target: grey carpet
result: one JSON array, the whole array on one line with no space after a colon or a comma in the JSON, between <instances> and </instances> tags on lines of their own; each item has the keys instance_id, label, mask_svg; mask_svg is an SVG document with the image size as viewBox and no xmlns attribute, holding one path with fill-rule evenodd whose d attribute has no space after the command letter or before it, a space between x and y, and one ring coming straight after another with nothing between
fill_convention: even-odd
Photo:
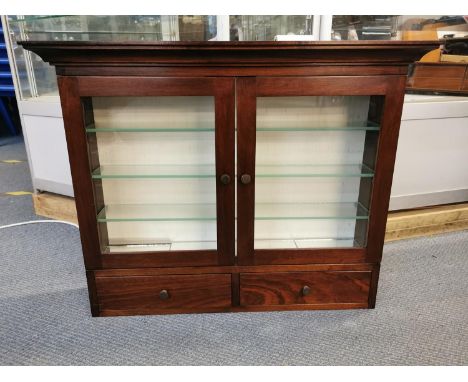
<instances>
[{"instance_id":1,"label":"grey carpet","mask_svg":"<svg viewBox=\"0 0 468 382\"><path fill-rule=\"evenodd\" d=\"M90 316L78 231L69 225L36 224L0 231L0 365L303 365L468 365L468 231L434 237L395 242L385 246L376 310L213 314L94 318ZM0 199L0 225L34 217L29 197L12 197L10 203Z\"/></svg>"}]
</instances>

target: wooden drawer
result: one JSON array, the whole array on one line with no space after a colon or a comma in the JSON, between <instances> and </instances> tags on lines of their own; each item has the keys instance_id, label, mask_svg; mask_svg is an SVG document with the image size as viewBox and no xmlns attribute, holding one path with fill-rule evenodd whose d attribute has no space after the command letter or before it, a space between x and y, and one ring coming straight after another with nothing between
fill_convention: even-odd
<instances>
[{"instance_id":1,"label":"wooden drawer","mask_svg":"<svg viewBox=\"0 0 468 382\"><path fill-rule=\"evenodd\" d=\"M199 308L219 308L231 306L231 274L205 274L203 275L176 275L154 276L110 277L96 277L96 286L99 305L101 310L165 310Z\"/></svg>"},{"instance_id":2,"label":"wooden drawer","mask_svg":"<svg viewBox=\"0 0 468 382\"><path fill-rule=\"evenodd\" d=\"M350 271L334 271L318 272L297 272L261 274L257 273L245 273L240 275L240 302L241 306L265 305L324 304L359 303L367 304L371 277L371 271L358 272Z\"/></svg>"},{"instance_id":3,"label":"wooden drawer","mask_svg":"<svg viewBox=\"0 0 468 382\"><path fill-rule=\"evenodd\" d=\"M453 78L458 78L462 79L464 75L466 66L465 64L446 64L442 63L434 64L425 64L417 63L415 66L414 75L417 77L431 77L438 78L436 77Z\"/></svg>"},{"instance_id":4,"label":"wooden drawer","mask_svg":"<svg viewBox=\"0 0 468 382\"><path fill-rule=\"evenodd\" d=\"M443 90L453 90L458 91L463 88L463 80L467 65L461 64L446 64L442 63L438 64L430 64L416 63L413 75L409 78L408 88L420 89Z\"/></svg>"}]
</instances>

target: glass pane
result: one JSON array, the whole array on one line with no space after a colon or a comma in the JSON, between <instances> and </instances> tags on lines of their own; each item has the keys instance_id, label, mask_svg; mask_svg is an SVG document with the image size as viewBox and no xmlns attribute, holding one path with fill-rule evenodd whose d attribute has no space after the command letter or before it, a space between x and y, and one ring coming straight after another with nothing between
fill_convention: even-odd
<instances>
[{"instance_id":1,"label":"glass pane","mask_svg":"<svg viewBox=\"0 0 468 382\"><path fill-rule=\"evenodd\" d=\"M256 249L336 247L362 247L366 245L367 225L369 214L369 196L374 174L375 151L380 125L380 110L383 97L365 96L303 96L299 97L257 97L257 114L255 192L255 224L254 245Z\"/></svg>"},{"instance_id":2,"label":"glass pane","mask_svg":"<svg viewBox=\"0 0 468 382\"><path fill-rule=\"evenodd\" d=\"M398 38L402 40L436 40L444 38L448 36L453 37L466 37L468 34L468 26L466 16L456 15L401 15L397 20Z\"/></svg>"},{"instance_id":3,"label":"glass pane","mask_svg":"<svg viewBox=\"0 0 468 382\"><path fill-rule=\"evenodd\" d=\"M438 40L446 36L459 37L465 37L468 31L468 26L465 20L464 16L444 15L334 15L332 21L331 40L391 40ZM322 36L327 39L331 36Z\"/></svg>"},{"instance_id":4,"label":"glass pane","mask_svg":"<svg viewBox=\"0 0 468 382\"><path fill-rule=\"evenodd\" d=\"M83 15L67 16L53 15L45 16L32 15L28 16L11 16L10 20L21 27L25 38L32 40L41 40L45 41L58 40L127 41L201 41L214 39L217 34L217 17L212 15L114 15Z\"/></svg>"},{"instance_id":5,"label":"glass pane","mask_svg":"<svg viewBox=\"0 0 468 382\"><path fill-rule=\"evenodd\" d=\"M101 248L106 252L195 250L216 249L216 216L215 141L214 136L215 118L213 97L95 97L83 99L91 164L96 198L96 217L100 227Z\"/></svg>"},{"instance_id":6,"label":"glass pane","mask_svg":"<svg viewBox=\"0 0 468 382\"><path fill-rule=\"evenodd\" d=\"M285 40L296 40L303 38L310 40L318 40L318 36L313 36L313 15L237 15L229 17L230 29L230 41L262 41Z\"/></svg>"},{"instance_id":7,"label":"glass pane","mask_svg":"<svg viewBox=\"0 0 468 382\"><path fill-rule=\"evenodd\" d=\"M41 58L32 52L26 52L15 42L21 40L60 41L165 41L199 41L216 39L217 33L217 17L208 15L177 16L163 15L125 15L119 16L97 15L79 15L71 16L49 15L34 15L24 16L17 15L8 17L8 23L12 34L11 38L15 57L19 81L23 98L57 95L58 93L55 70L52 66L43 62Z\"/></svg>"},{"instance_id":8,"label":"glass pane","mask_svg":"<svg viewBox=\"0 0 468 382\"><path fill-rule=\"evenodd\" d=\"M217 33L217 27L216 16L190 15L184 15L182 16L178 16L178 33L180 41L207 41L212 39L216 37Z\"/></svg>"},{"instance_id":9,"label":"glass pane","mask_svg":"<svg viewBox=\"0 0 468 382\"><path fill-rule=\"evenodd\" d=\"M389 40L396 37L397 27L396 29L397 16L385 15L367 15L363 16L355 15L350 16L339 15L333 16L332 25L332 40Z\"/></svg>"},{"instance_id":10,"label":"glass pane","mask_svg":"<svg viewBox=\"0 0 468 382\"><path fill-rule=\"evenodd\" d=\"M33 94L29 78L28 70L27 65L28 67L27 53L18 45L16 41L21 39L22 33L21 24L15 23L16 18L17 17L13 16L8 18L8 25L11 36L7 36L5 33L5 37L10 37L10 39L16 67L18 83L20 90L21 95L23 99L30 98ZM12 72L15 69L11 68Z\"/></svg>"}]
</instances>

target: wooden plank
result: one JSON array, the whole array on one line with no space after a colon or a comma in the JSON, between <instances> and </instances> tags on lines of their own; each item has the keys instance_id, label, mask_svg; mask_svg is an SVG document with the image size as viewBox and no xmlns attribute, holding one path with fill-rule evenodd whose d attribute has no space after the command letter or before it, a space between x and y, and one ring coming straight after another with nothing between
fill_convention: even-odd
<instances>
[{"instance_id":1,"label":"wooden plank","mask_svg":"<svg viewBox=\"0 0 468 382\"><path fill-rule=\"evenodd\" d=\"M319 77L302 77L298 78L284 77L258 77L256 83L256 93L257 97L287 96L326 96L349 95L383 95L387 93L388 88L392 83L394 77L399 78L399 76L356 76L342 77L338 78L333 76L323 76Z\"/></svg>"},{"instance_id":2,"label":"wooden plank","mask_svg":"<svg viewBox=\"0 0 468 382\"><path fill-rule=\"evenodd\" d=\"M422 209L390 213L388 219L385 240L386 242L415 237L428 236L442 233L459 231L468 229L468 203L431 207Z\"/></svg>"},{"instance_id":3,"label":"wooden plank","mask_svg":"<svg viewBox=\"0 0 468 382\"><path fill-rule=\"evenodd\" d=\"M75 199L70 197L46 192L38 194L33 194L32 197L35 214L57 220L61 220L73 223L78 224Z\"/></svg>"},{"instance_id":4,"label":"wooden plank","mask_svg":"<svg viewBox=\"0 0 468 382\"><path fill-rule=\"evenodd\" d=\"M372 271L375 266L371 264L364 263L348 264L330 264L282 265L264 265L242 266L228 266L186 267L158 268L142 268L110 269L98 270L94 271L96 277L136 276L151 276L175 274L182 275L226 273L233 273L233 278L240 273L270 273L279 272L338 271ZM233 284L239 281L233 279Z\"/></svg>"},{"instance_id":5,"label":"wooden plank","mask_svg":"<svg viewBox=\"0 0 468 382\"><path fill-rule=\"evenodd\" d=\"M446 54L442 54L440 57L440 61L443 62L459 63L464 64L468 64L468 55L460 55Z\"/></svg>"},{"instance_id":6,"label":"wooden plank","mask_svg":"<svg viewBox=\"0 0 468 382\"><path fill-rule=\"evenodd\" d=\"M365 309L369 307L367 302L363 303L341 303L319 304L305 304L301 305L297 304L293 305L252 305L247 307L239 306L235 306L219 308L206 307L200 308L190 308L168 309L146 308L121 310L103 309L99 312L100 317L121 316L143 315L164 314L184 314L217 313L248 312L259 312L282 311L316 310L333 310L356 309Z\"/></svg>"},{"instance_id":7,"label":"wooden plank","mask_svg":"<svg viewBox=\"0 0 468 382\"><path fill-rule=\"evenodd\" d=\"M128 97L133 96L210 96L214 94L216 90L215 79L211 78L168 78L164 77L158 78L128 77L114 77L110 78L105 76L90 76L86 77L77 77L77 83L79 88L80 96L124 96Z\"/></svg>"},{"instance_id":8,"label":"wooden plank","mask_svg":"<svg viewBox=\"0 0 468 382\"><path fill-rule=\"evenodd\" d=\"M305 66L292 66L284 67L278 66L266 67L248 66L244 67L234 66L181 67L175 66L159 66L125 67L106 66L104 70L108 76L146 76L155 77L168 76L175 77L214 76L218 77L225 76L256 76L260 74L264 76L321 76L338 75L342 76L371 75L407 75L407 66L390 66L384 65L380 66L366 66L349 64L343 65L321 65L312 63ZM57 67L57 74L83 76L102 75L103 67L67 66L67 67Z\"/></svg>"}]
</instances>

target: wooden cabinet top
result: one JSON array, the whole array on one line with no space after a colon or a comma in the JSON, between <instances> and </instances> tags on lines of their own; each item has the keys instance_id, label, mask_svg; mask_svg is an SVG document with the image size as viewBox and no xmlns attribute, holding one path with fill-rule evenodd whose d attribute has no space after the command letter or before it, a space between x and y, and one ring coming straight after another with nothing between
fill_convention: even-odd
<instances>
[{"instance_id":1,"label":"wooden cabinet top","mask_svg":"<svg viewBox=\"0 0 468 382\"><path fill-rule=\"evenodd\" d=\"M345 65L389 65L404 66L417 60L426 53L438 47L441 42L435 41L354 41L282 42L271 41L263 42L107 42L82 41L24 41L19 43L23 47L36 53L45 61L58 67L77 66L156 66L228 66L232 67L247 66L257 66L266 67L279 66L340 64Z\"/></svg>"}]
</instances>

